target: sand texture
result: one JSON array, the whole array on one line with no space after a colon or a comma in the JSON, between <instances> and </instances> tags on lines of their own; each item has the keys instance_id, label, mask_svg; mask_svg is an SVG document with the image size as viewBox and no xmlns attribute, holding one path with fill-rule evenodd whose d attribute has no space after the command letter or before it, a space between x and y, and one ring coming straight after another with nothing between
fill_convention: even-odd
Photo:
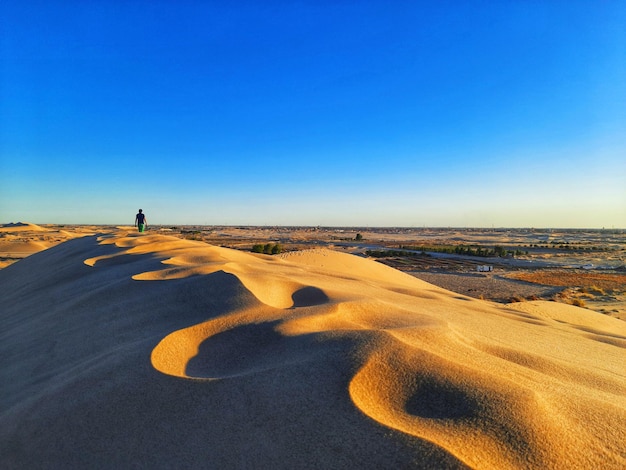
<instances>
[{"instance_id":1,"label":"sand texture","mask_svg":"<svg viewBox=\"0 0 626 470\"><path fill-rule=\"evenodd\" d=\"M276 256L258 255L163 235L141 234L119 229L107 233L73 239L22 259L0 271L0 468L89 468L342 469L347 468L626 469L626 323L583 308L543 301L501 305L450 292L368 259L324 249L296 252Z\"/></svg>"},{"instance_id":2,"label":"sand texture","mask_svg":"<svg viewBox=\"0 0 626 470\"><path fill-rule=\"evenodd\" d=\"M77 227L73 227L66 230L60 227L52 228L45 227L30 223L17 222L0 225L0 269L5 267L32 254L49 248L67 240L96 233L93 227L85 226Z\"/></svg>"}]
</instances>

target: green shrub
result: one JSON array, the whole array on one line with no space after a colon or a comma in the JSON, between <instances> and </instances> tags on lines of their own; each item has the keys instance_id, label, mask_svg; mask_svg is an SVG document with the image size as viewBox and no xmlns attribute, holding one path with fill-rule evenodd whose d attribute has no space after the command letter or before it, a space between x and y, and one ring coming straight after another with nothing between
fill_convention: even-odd
<instances>
[{"instance_id":1,"label":"green shrub","mask_svg":"<svg viewBox=\"0 0 626 470\"><path fill-rule=\"evenodd\" d=\"M252 252L258 253L271 254L271 255L280 253L283 251L283 247L277 243L274 244L270 243L265 244L255 244L252 248Z\"/></svg>"}]
</instances>

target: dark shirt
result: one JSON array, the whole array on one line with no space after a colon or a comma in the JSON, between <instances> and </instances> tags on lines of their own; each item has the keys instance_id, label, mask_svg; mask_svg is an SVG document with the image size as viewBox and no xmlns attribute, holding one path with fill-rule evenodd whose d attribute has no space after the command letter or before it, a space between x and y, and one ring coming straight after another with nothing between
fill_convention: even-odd
<instances>
[{"instance_id":1,"label":"dark shirt","mask_svg":"<svg viewBox=\"0 0 626 470\"><path fill-rule=\"evenodd\" d=\"M144 224L145 216L143 213L139 213L136 215L137 223L140 224Z\"/></svg>"}]
</instances>

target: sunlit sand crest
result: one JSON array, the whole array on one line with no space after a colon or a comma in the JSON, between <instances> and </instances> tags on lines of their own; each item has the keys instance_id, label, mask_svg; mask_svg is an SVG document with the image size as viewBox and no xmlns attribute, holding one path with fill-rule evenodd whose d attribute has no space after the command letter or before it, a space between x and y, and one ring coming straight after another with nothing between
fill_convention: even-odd
<instances>
[{"instance_id":1,"label":"sunlit sand crest","mask_svg":"<svg viewBox=\"0 0 626 470\"><path fill-rule=\"evenodd\" d=\"M115 246L115 250L82 259L88 270L104 270L127 266L130 281L145 286L172 286L195 279L193 294L206 311L179 311L180 319L170 315L167 328L145 354L156 371L182 382L210 384L260 380L268 374L278 374L288 387L291 374L328 361L329 367L344 371L337 403L347 402L378 425L436 446L472 468L622 468L626 463L623 445L626 440L626 380L623 370L626 332L623 322L575 307L541 301L507 306L471 299L436 287L370 260L326 250L314 250L273 257L240 252L160 235L138 236L121 232L117 236L100 238L98 247ZM147 317L158 325L158 316L177 308L169 302ZM239 294L222 300L220 292L228 289ZM319 387L337 387L338 383L327 382ZM296 418L285 411L284 420ZM192 321L204 314L206 321Z\"/></svg>"}]
</instances>

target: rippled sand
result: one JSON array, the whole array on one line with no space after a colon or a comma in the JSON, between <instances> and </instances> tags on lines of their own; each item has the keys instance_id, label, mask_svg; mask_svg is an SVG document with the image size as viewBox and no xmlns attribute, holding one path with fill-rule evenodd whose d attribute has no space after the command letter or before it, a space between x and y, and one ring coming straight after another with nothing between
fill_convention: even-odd
<instances>
[{"instance_id":1,"label":"rippled sand","mask_svg":"<svg viewBox=\"0 0 626 470\"><path fill-rule=\"evenodd\" d=\"M0 271L0 326L2 363L0 375L0 463L3 468L67 467L214 468L622 468L626 467L626 323L575 306L537 301L504 306L447 291L381 264L352 255L321 249L274 256L256 255L172 237L117 230L111 233L71 240L31 256Z\"/></svg>"}]
</instances>

